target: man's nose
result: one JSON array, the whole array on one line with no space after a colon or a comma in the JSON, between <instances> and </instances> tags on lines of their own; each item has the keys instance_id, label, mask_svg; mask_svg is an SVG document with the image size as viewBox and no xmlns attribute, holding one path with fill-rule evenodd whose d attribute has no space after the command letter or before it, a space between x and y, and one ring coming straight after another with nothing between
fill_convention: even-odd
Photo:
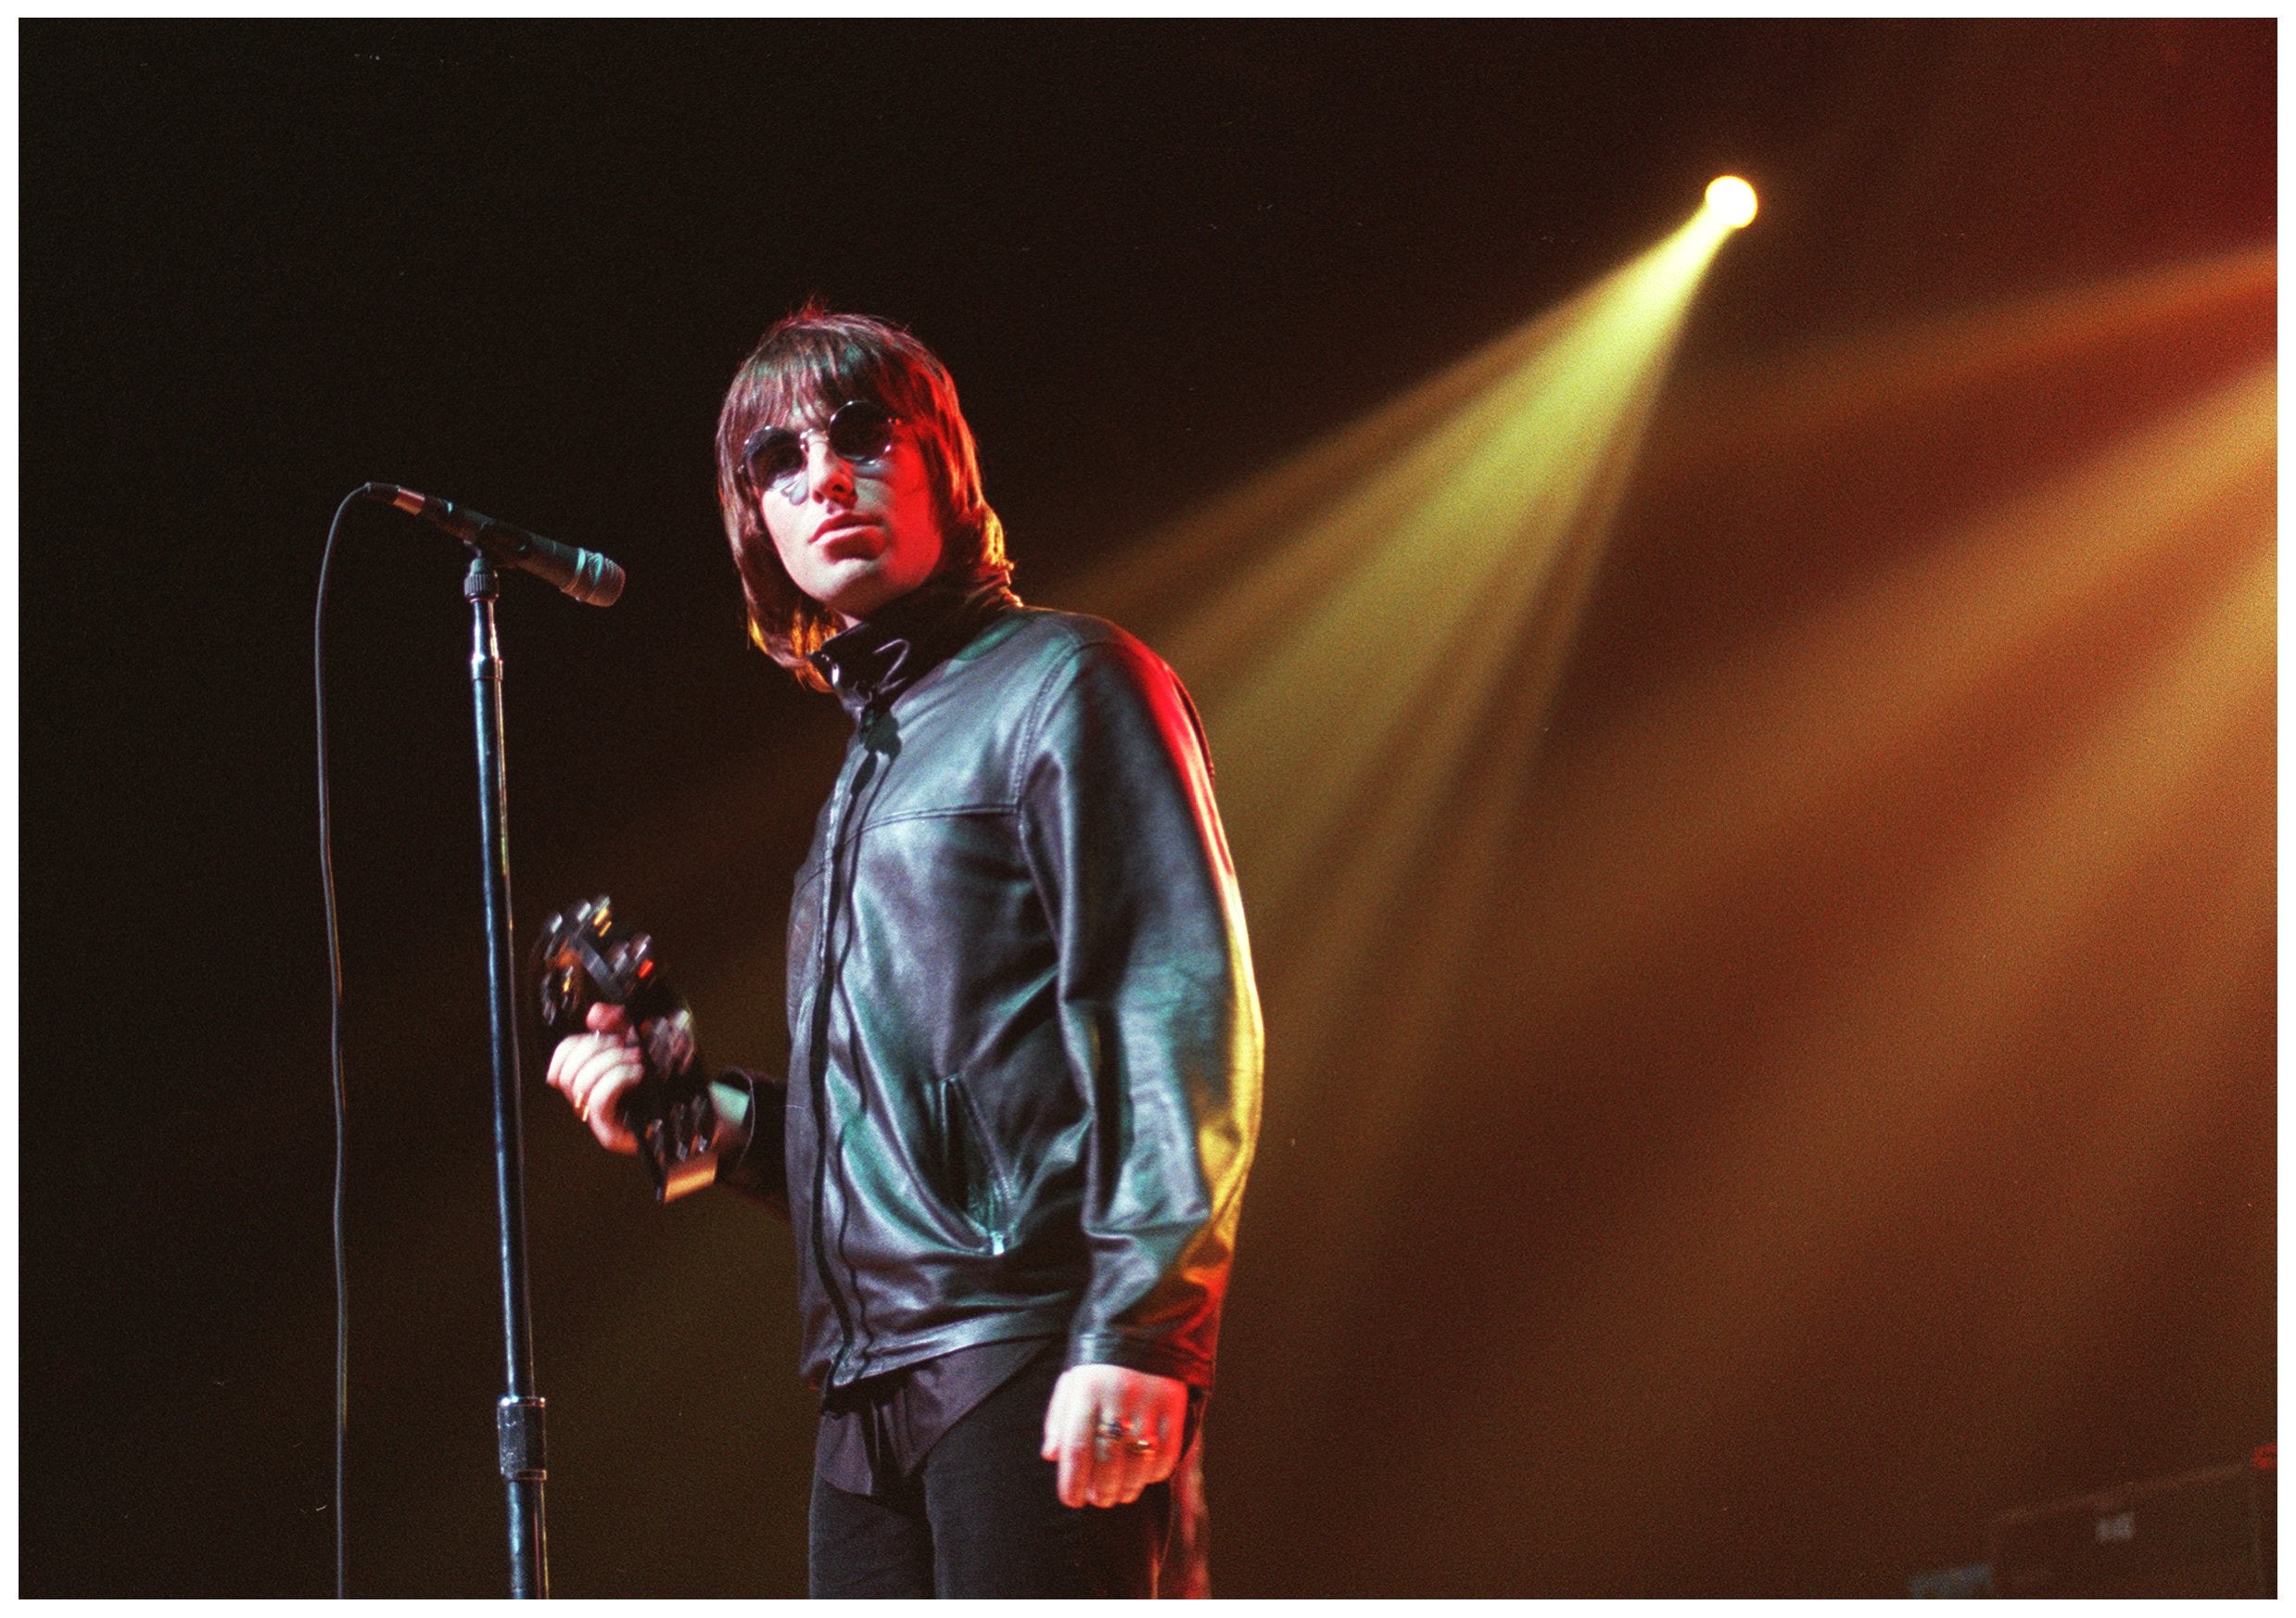
<instances>
[{"instance_id":1,"label":"man's nose","mask_svg":"<svg viewBox=\"0 0 2296 1618\"><path fill-rule=\"evenodd\" d=\"M854 489L851 464L832 449L825 436L807 440L807 491L826 498L833 495L849 499Z\"/></svg>"}]
</instances>

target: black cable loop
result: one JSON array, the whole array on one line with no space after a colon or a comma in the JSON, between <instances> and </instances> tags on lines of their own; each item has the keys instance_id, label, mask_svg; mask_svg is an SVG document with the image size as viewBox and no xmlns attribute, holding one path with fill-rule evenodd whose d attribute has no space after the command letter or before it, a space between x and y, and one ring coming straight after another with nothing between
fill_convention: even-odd
<instances>
[{"instance_id":1,"label":"black cable loop","mask_svg":"<svg viewBox=\"0 0 2296 1618\"><path fill-rule=\"evenodd\" d=\"M336 1599L347 1597L347 1528L345 1509L348 1432L348 1288L344 1227L347 1106L342 1055L343 981L333 858L323 676L323 618L329 573L342 515L374 486L368 486L346 495L331 520L322 562L313 624L313 656L320 852L331 986L331 1062L336 1130L332 1209L332 1229L336 1308L335 1489Z\"/></svg>"}]
</instances>

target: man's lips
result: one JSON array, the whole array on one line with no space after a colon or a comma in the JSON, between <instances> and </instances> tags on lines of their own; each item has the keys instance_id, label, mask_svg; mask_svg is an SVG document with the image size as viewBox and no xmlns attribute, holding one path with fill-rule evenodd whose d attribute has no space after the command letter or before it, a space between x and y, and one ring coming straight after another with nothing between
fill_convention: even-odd
<instances>
[{"instance_id":1,"label":"man's lips","mask_svg":"<svg viewBox=\"0 0 2296 1618\"><path fill-rule=\"evenodd\" d=\"M879 526L873 520L858 517L842 517L824 524L817 529L810 542L814 546L826 547L846 539L873 534Z\"/></svg>"}]
</instances>

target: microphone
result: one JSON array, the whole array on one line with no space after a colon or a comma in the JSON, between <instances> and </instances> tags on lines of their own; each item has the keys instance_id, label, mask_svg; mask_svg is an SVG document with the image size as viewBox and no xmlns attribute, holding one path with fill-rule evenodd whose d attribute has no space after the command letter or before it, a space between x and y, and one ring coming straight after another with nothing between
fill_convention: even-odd
<instances>
[{"instance_id":1,"label":"microphone","mask_svg":"<svg viewBox=\"0 0 2296 1618\"><path fill-rule=\"evenodd\" d=\"M625 587L624 569L600 553L552 541L452 502L394 485L369 482L360 492L422 518L469 545L482 549L498 562L536 575L583 603L603 607L615 603Z\"/></svg>"}]
</instances>

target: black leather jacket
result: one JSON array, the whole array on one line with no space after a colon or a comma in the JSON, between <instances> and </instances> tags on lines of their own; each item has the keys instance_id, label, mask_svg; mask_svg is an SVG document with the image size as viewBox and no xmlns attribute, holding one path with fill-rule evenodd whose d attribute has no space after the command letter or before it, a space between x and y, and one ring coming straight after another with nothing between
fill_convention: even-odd
<instances>
[{"instance_id":1,"label":"black leather jacket","mask_svg":"<svg viewBox=\"0 0 2296 1618\"><path fill-rule=\"evenodd\" d=\"M1261 1103L1262 1030L1237 889L1216 810L1200 724L1175 675L1141 643L1105 621L1021 607L996 588L967 596L928 588L831 642L818 657L856 727L794 889L788 939L791 1056L780 1186L749 1169L729 1177L787 1196L800 1262L804 1372L817 1386L840 1385L977 1343L1064 1336L1068 1363L1112 1363L1210 1385L1221 1306Z\"/></svg>"}]
</instances>

